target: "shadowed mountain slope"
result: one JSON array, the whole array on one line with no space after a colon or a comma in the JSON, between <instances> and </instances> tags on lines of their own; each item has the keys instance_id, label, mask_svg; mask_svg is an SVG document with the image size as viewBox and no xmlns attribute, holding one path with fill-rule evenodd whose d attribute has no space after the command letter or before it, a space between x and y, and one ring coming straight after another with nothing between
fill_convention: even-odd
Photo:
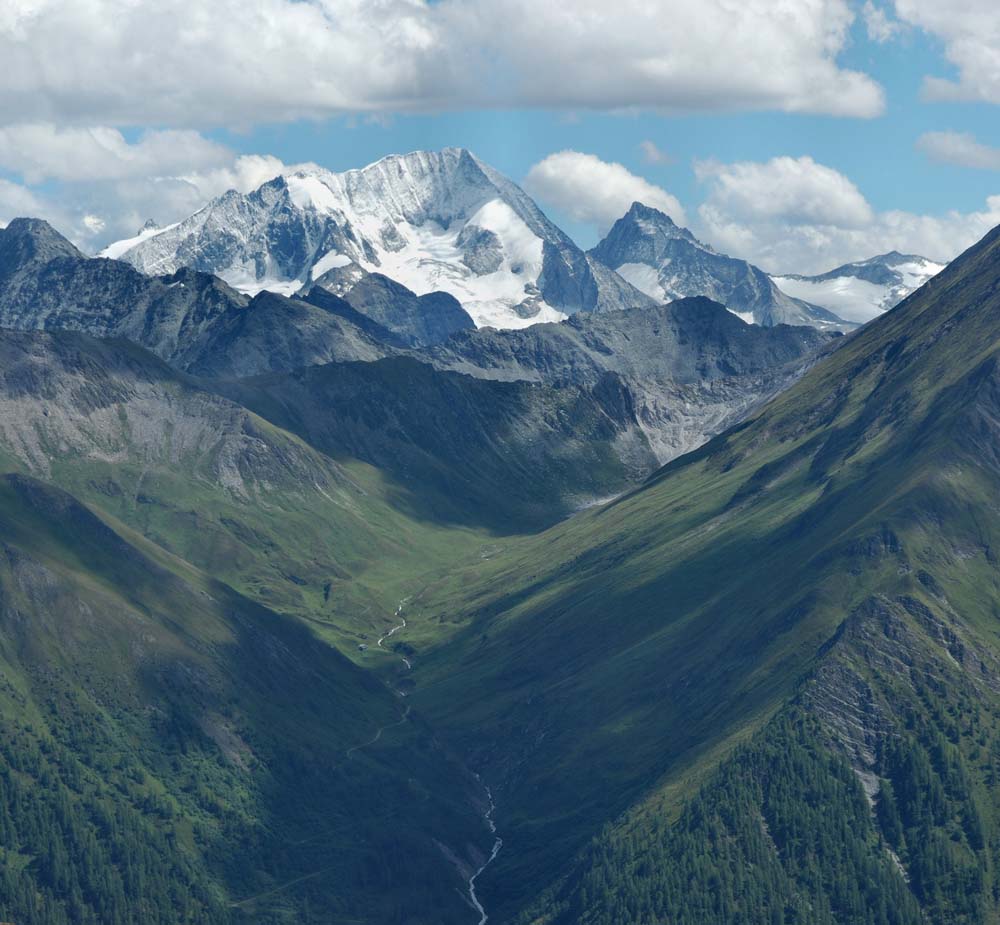
<instances>
[{"instance_id":1,"label":"shadowed mountain slope","mask_svg":"<svg viewBox=\"0 0 1000 925\"><path fill-rule=\"evenodd\" d=\"M417 714L383 743L373 741L376 730L397 725L403 708L398 697L292 620L257 605L118 525L111 526L68 494L25 476L0 478L0 822L4 865L0 869L0 911L7 920L28 923L232 923L289 919L302 922L374 917L382 921L468 921L461 869L479 862L477 843L489 844L475 805L482 795L473 778L431 744Z\"/></svg>"},{"instance_id":2,"label":"shadowed mountain slope","mask_svg":"<svg viewBox=\"0 0 1000 925\"><path fill-rule=\"evenodd\" d=\"M461 333L420 354L440 368L448 368L477 377L531 381L559 386L568 384L592 386L609 372L621 377L634 398L637 417L661 463L697 447L709 437L744 418L754 408L792 382L825 350L837 345L837 337L805 326L782 325L770 328L746 324L719 304L704 298L691 298L653 307L598 314L579 314L560 324L545 324L518 331L481 330Z\"/></svg>"}]
</instances>

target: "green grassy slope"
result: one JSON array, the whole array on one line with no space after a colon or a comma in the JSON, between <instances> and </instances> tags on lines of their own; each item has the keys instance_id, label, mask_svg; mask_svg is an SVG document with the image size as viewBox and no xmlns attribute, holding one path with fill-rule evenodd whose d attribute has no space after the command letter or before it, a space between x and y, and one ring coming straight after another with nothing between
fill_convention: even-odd
<instances>
[{"instance_id":1,"label":"green grassy slope","mask_svg":"<svg viewBox=\"0 0 1000 925\"><path fill-rule=\"evenodd\" d=\"M711 778L711 769L743 740L766 751L790 708L832 659L839 627L874 601L912 600L931 617L899 617L914 634L912 664L933 666L952 658L941 636L913 626L928 620L949 628L984 665L998 649L995 498L998 490L1000 297L997 292L1000 233L993 233L901 306L861 332L748 423L662 470L645 487L605 508L586 513L439 584L422 600L424 618L412 635L436 650L418 667L416 700L472 754L497 792L504 851L481 881L500 921L533 904L542 885L582 882L570 875L590 839L627 812L672 818L680 804ZM911 867L909 894L927 909L947 909L937 921L975 921L947 904L963 891L961 878L947 876L948 862L936 862L933 884L921 889ZM829 726L830 753L874 778L896 773L876 729L877 755L866 764L853 753L833 710L809 716ZM906 703L936 670L927 666L894 692L892 674L864 680L905 724ZM995 917L994 868L985 843L973 863L988 886L982 900ZM949 705L929 712L927 739L949 735ZM850 856L888 836L881 828L835 847ZM968 789L988 787L985 770L972 764ZM934 831L948 832L949 809L926 821ZM961 730L951 745L968 758L974 749ZM688 890L703 896L712 890L707 873ZM559 901L582 917L582 893ZM833 903L830 884L813 885L814 895ZM882 850L875 854L879 876L892 874ZM961 672L984 700L989 687ZM982 735L991 743L996 730L992 712ZM807 876L798 868L784 871L789 883ZM558 904L538 911L543 922L555 915ZM834 921L865 921L842 912ZM900 862L921 867L916 855ZM802 822L804 803L791 816Z\"/></svg>"},{"instance_id":2,"label":"green grassy slope","mask_svg":"<svg viewBox=\"0 0 1000 925\"><path fill-rule=\"evenodd\" d=\"M174 371L143 350L124 342L101 342L76 333L4 333L0 341L0 469L25 472L58 485L142 532L146 537L267 606L308 619L342 649L360 659L358 647L391 626L398 601L423 586L429 574L475 552L492 538L484 528L452 527L410 516L391 500L400 489L385 474L353 459L340 464L296 437Z\"/></svg>"},{"instance_id":3,"label":"green grassy slope","mask_svg":"<svg viewBox=\"0 0 1000 925\"><path fill-rule=\"evenodd\" d=\"M436 747L417 712L401 723L405 703L368 673L351 664L294 620L265 609L124 529L114 530L69 495L22 475L0 479L0 857L0 918L21 923L282 922L466 922L463 873L490 843L475 803L482 797L474 779Z\"/></svg>"}]
</instances>

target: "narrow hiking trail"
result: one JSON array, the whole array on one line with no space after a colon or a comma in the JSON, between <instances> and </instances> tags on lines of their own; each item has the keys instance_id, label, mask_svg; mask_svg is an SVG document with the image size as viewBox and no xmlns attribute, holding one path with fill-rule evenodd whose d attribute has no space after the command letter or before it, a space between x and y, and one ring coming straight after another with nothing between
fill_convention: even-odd
<instances>
[{"instance_id":1,"label":"narrow hiking trail","mask_svg":"<svg viewBox=\"0 0 1000 925\"><path fill-rule=\"evenodd\" d=\"M381 737L384 731L400 726L408 721L411 707L407 705L398 721L381 727L376 732L372 739L358 745L353 746L346 751L346 756L351 759L354 753L361 749L365 748L376 743Z\"/></svg>"}]
</instances>

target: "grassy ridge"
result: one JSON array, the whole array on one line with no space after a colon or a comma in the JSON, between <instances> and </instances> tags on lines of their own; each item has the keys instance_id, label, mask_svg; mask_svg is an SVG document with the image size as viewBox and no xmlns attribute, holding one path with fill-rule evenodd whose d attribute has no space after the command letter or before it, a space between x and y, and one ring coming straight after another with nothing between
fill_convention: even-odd
<instances>
[{"instance_id":1,"label":"grassy ridge","mask_svg":"<svg viewBox=\"0 0 1000 925\"><path fill-rule=\"evenodd\" d=\"M995 232L897 309L850 340L752 421L660 471L647 486L603 509L586 513L438 585L426 601L425 644L439 646L417 673L418 702L475 755L497 791L506 850L482 881L501 918L529 904L540 882L556 883L600 827L661 792L692 792L719 758L718 746L778 715L816 673L845 619L874 595L930 602L927 582L944 591L935 611L969 632L969 647L988 654L997 650L994 500L997 493L997 345L1000 341L1000 303L995 290L998 237ZM942 921L963 920L953 909ZM959 886L940 886L954 898Z\"/></svg>"}]
</instances>

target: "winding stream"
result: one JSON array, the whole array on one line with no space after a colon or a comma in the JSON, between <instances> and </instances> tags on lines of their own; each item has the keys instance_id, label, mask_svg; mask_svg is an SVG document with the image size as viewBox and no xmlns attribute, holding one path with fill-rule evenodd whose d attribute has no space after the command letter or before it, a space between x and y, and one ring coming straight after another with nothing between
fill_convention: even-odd
<instances>
[{"instance_id":1,"label":"winding stream","mask_svg":"<svg viewBox=\"0 0 1000 925\"><path fill-rule=\"evenodd\" d=\"M389 638L402 629L406 628L407 624L406 618L402 616L402 612L405 600L398 605L395 615L401 619L401 623L393 627L386 633L379 637L376 644L378 648L387 651L383 645L383 641ZM402 660L408 669L412 667L408 659L401 656Z\"/></svg>"},{"instance_id":2,"label":"winding stream","mask_svg":"<svg viewBox=\"0 0 1000 925\"><path fill-rule=\"evenodd\" d=\"M475 883L477 879L497 857L503 845L503 839L497 836L488 859L470 878L468 882L470 900L480 916L478 925L484 925L488 920L488 915L476 894ZM493 817L495 809L495 805L490 787L484 784L484 788L488 801L488 808L483 817L487 823L492 834L496 835L497 830ZM480 781L480 776L476 774L476 779Z\"/></svg>"},{"instance_id":3,"label":"winding stream","mask_svg":"<svg viewBox=\"0 0 1000 925\"><path fill-rule=\"evenodd\" d=\"M471 903L480 916L478 925L487 925L488 915L476 893L476 880L495 860L503 846L503 839L498 836L494 819L495 805L491 789L488 785L482 784L489 804L483 817L495 839L491 852L488 858L468 880L468 892ZM379 637L376 644L377 648L388 651L382 643L407 626L406 618L402 614L406 598L399 603L395 615L400 618L401 622ZM410 709L408 705L399 721L378 730L374 738L368 742L350 749L348 753L349 757L359 749L378 741L384 729L403 724L408 720ZM407 670L412 670L412 664L407 657L399 655ZM406 696L405 692L393 689L395 693L402 697ZM475 774L476 780L482 783L479 773Z\"/></svg>"}]
</instances>

